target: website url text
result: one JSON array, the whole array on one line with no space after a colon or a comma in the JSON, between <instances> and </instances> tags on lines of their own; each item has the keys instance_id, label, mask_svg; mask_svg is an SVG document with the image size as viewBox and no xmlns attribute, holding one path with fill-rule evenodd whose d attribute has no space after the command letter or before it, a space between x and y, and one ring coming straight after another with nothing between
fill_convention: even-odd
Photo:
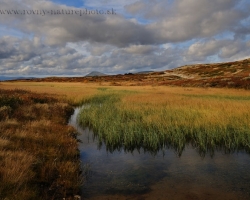
<instances>
[{"instance_id":1,"label":"website url text","mask_svg":"<svg viewBox=\"0 0 250 200\"><path fill-rule=\"evenodd\" d=\"M0 8L0 15L38 15L42 16L49 15L76 15L80 16L89 15L116 15L116 11L112 8L112 9L105 10L99 9L91 10L87 9L73 10L68 10L64 9L58 10L20 10L6 10L8 9L2 10Z\"/></svg>"}]
</instances>

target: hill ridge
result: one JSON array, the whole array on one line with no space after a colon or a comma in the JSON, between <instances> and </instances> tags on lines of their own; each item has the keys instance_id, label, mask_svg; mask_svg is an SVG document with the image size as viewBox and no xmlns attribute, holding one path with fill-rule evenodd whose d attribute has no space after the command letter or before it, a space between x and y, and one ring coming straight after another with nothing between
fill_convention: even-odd
<instances>
[{"instance_id":1,"label":"hill ridge","mask_svg":"<svg viewBox=\"0 0 250 200\"><path fill-rule=\"evenodd\" d=\"M93 71L88 74L84 76L86 77L90 77L97 76L107 76L107 74L102 73L98 71Z\"/></svg>"}]
</instances>

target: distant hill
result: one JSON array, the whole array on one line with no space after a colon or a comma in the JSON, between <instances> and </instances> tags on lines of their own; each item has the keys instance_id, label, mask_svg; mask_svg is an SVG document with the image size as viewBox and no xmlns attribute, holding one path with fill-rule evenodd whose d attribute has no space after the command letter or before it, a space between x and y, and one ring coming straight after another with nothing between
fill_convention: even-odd
<instances>
[{"instance_id":1,"label":"distant hill","mask_svg":"<svg viewBox=\"0 0 250 200\"><path fill-rule=\"evenodd\" d=\"M14 80L27 79L34 79L34 77L16 77L4 76L0 76L0 81L9 81Z\"/></svg>"},{"instance_id":2,"label":"distant hill","mask_svg":"<svg viewBox=\"0 0 250 200\"><path fill-rule=\"evenodd\" d=\"M85 76L85 77L89 77L102 76L106 76L108 75L97 71L94 71L90 73Z\"/></svg>"},{"instance_id":3,"label":"distant hill","mask_svg":"<svg viewBox=\"0 0 250 200\"><path fill-rule=\"evenodd\" d=\"M250 89L250 58L247 59L231 62L187 65L176 68L170 70L160 71L146 71L132 74L132 73L112 75L108 75L95 71L90 73L84 77L54 77L38 78L34 79L21 77L25 80L17 80L20 81L27 81L38 82L82 82L86 83L90 82L116 86L124 85L129 86L139 86L148 85L161 86L166 85L188 87L216 87L220 88L224 87L229 88L239 88ZM102 76L102 78L98 77Z\"/></svg>"}]
</instances>

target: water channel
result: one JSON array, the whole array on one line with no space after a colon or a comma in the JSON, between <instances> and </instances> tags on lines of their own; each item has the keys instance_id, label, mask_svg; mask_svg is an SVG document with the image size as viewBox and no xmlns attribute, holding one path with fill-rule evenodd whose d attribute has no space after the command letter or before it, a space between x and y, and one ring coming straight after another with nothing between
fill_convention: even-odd
<instances>
[{"instance_id":1,"label":"water channel","mask_svg":"<svg viewBox=\"0 0 250 200\"><path fill-rule=\"evenodd\" d=\"M155 154L139 149L132 152L126 152L123 148L112 152L106 150L105 143L100 144L94 136L93 132L87 128L83 128L79 127L76 119L80 108L76 108L74 113L71 117L69 124L75 127L81 135L77 138L81 140L79 147L81 160L88 168L88 175L85 183L82 189L82 199L128 199L132 200L155 199L163 200L168 199L186 199L190 200L203 199L209 200L250 199L250 155L244 152L240 152L228 154L222 151L216 151L213 156L207 155L201 157L197 150L188 144L180 157L173 149L164 149Z\"/></svg>"}]
</instances>

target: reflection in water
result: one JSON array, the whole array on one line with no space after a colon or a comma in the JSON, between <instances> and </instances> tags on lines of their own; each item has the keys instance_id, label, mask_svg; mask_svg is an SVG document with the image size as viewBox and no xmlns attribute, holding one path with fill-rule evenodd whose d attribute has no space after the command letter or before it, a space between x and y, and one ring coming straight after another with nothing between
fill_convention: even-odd
<instances>
[{"instance_id":1,"label":"reflection in water","mask_svg":"<svg viewBox=\"0 0 250 200\"><path fill-rule=\"evenodd\" d=\"M72 117L70 123L76 127L82 134L78 137L82 142L79 147L83 163L89 163L91 172L82 190L84 199L250 199L249 186L250 188L250 156L244 152L240 152L232 154L227 154L223 151L212 150L213 157L207 156L191 145L180 142L180 146L176 147L169 144L165 144L159 148L158 152L151 149L142 149L139 145L124 149L123 145L113 146L107 146L103 140L101 144L91 130L87 129L83 130L76 125L76 116L78 109ZM172 147L175 151L169 150Z\"/></svg>"}]
</instances>

